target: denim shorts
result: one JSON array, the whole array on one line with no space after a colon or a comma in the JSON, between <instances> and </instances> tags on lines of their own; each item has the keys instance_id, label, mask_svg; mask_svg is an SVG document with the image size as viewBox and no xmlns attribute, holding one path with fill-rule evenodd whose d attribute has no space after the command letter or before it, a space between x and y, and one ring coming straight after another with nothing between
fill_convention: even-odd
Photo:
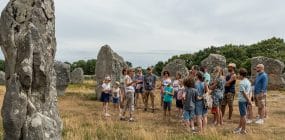
<instances>
[{"instance_id":1,"label":"denim shorts","mask_svg":"<svg viewBox=\"0 0 285 140\"><path fill-rule=\"evenodd\" d=\"M242 117L246 115L247 114L246 110L247 112L247 107L248 103L246 102L239 102L239 108L240 116Z\"/></svg>"},{"instance_id":2,"label":"denim shorts","mask_svg":"<svg viewBox=\"0 0 285 140\"><path fill-rule=\"evenodd\" d=\"M120 98L113 98L113 101L111 101L115 104L119 104L120 102Z\"/></svg>"},{"instance_id":3,"label":"denim shorts","mask_svg":"<svg viewBox=\"0 0 285 140\"><path fill-rule=\"evenodd\" d=\"M105 103L110 101L110 94L102 92L100 100L101 102L105 102Z\"/></svg>"},{"instance_id":4,"label":"denim shorts","mask_svg":"<svg viewBox=\"0 0 285 140\"><path fill-rule=\"evenodd\" d=\"M192 120L194 118L195 114L194 115L194 110L184 110L183 113L183 119L186 121Z\"/></svg>"},{"instance_id":5,"label":"denim shorts","mask_svg":"<svg viewBox=\"0 0 285 140\"><path fill-rule=\"evenodd\" d=\"M198 116L205 116L207 114L208 110L209 109L205 108L203 100L199 101L198 100L195 104L195 115Z\"/></svg>"}]
</instances>

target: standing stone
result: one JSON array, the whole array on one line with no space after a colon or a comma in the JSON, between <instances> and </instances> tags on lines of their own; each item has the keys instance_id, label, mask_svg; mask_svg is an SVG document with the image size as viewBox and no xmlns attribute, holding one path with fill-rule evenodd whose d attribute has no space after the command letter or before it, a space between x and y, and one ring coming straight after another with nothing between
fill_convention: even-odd
<instances>
[{"instance_id":1,"label":"standing stone","mask_svg":"<svg viewBox=\"0 0 285 140\"><path fill-rule=\"evenodd\" d=\"M54 66L56 74L56 83L57 95L60 96L64 95L66 89L70 81L70 65L59 61L56 61L54 64Z\"/></svg>"},{"instance_id":2,"label":"standing stone","mask_svg":"<svg viewBox=\"0 0 285 140\"><path fill-rule=\"evenodd\" d=\"M75 68L71 73L71 83L74 84L82 84L84 80L84 72L82 68Z\"/></svg>"},{"instance_id":3,"label":"standing stone","mask_svg":"<svg viewBox=\"0 0 285 140\"><path fill-rule=\"evenodd\" d=\"M1 71L0 72L0 85L5 85L6 81L5 74L5 72Z\"/></svg>"},{"instance_id":4,"label":"standing stone","mask_svg":"<svg viewBox=\"0 0 285 140\"><path fill-rule=\"evenodd\" d=\"M179 73L183 76L181 77L186 77L188 74L188 69L185 64L185 61L180 59L176 59L172 61L167 64L163 69L161 74L162 76L164 71L169 71L170 75L170 77L175 78L176 74Z\"/></svg>"},{"instance_id":5,"label":"standing stone","mask_svg":"<svg viewBox=\"0 0 285 140\"><path fill-rule=\"evenodd\" d=\"M97 56L96 68L95 73L96 71L95 77L96 83L97 81L96 88L96 93L97 99L99 99L101 95L101 86L106 75L107 77L107 75L111 76L112 82L114 85L115 81L120 81L120 77L122 76L122 72L123 68L127 68L128 67L123 58L116 53L107 45L106 45L102 47L101 48Z\"/></svg>"},{"instance_id":6,"label":"standing stone","mask_svg":"<svg viewBox=\"0 0 285 140\"><path fill-rule=\"evenodd\" d=\"M259 64L263 64L265 67L265 71L268 75L269 79L268 84L268 88L271 89L275 89L284 88L285 86L285 80L283 76L282 77L284 68L284 63L279 60L271 58L263 57L264 56L259 56L251 59L251 69L252 77L256 77L256 71L253 69Z\"/></svg>"},{"instance_id":7,"label":"standing stone","mask_svg":"<svg viewBox=\"0 0 285 140\"><path fill-rule=\"evenodd\" d=\"M6 90L1 113L3 120L4 136L4 140L57 140L61 139L62 124L57 106L57 94L55 86L55 80L56 80L54 68L53 66L56 49L55 27L54 0L10 0L10 1L2 13L0 21L0 43L5 59L6 86Z\"/></svg>"},{"instance_id":8,"label":"standing stone","mask_svg":"<svg viewBox=\"0 0 285 140\"><path fill-rule=\"evenodd\" d=\"M224 56L217 54L210 54L208 57L201 62L201 66L206 66L208 69L209 73L213 73L215 67L218 66L222 67L223 69L226 68L226 58Z\"/></svg>"}]
</instances>

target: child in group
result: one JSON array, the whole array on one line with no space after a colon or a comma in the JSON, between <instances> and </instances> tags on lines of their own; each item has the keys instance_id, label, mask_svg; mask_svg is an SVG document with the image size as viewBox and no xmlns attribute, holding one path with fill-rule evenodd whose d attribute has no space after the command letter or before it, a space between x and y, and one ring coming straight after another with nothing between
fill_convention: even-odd
<instances>
[{"instance_id":1,"label":"child in group","mask_svg":"<svg viewBox=\"0 0 285 140\"><path fill-rule=\"evenodd\" d=\"M172 88L171 83L170 83L165 87L164 88L163 100L164 104L164 117L168 116L167 115L167 110L168 112L169 118L171 114L171 109L172 101L174 93L173 86Z\"/></svg>"},{"instance_id":2,"label":"child in group","mask_svg":"<svg viewBox=\"0 0 285 140\"><path fill-rule=\"evenodd\" d=\"M233 132L236 134L245 134L247 133L246 128L246 120L247 110L247 106L251 104L251 100L249 96L250 92L251 85L250 81L246 78L247 72L247 70L243 68L242 67L239 71L239 79L241 80L239 84L240 84L240 87L238 95L238 99L239 103L238 103L240 115L240 119L239 126L236 128L235 128Z\"/></svg>"},{"instance_id":3,"label":"child in group","mask_svg":"<svg viewBox=\"0 0 285 140\"><path fill-rule=\"evenodd\" d=\"M101 96L100 101L103 102L103 110L104 114L106 117L110 117L110 114L108 112L108 103L109 103L112 90L111 87L111 80L110 76L106 76L104 81L102 85L102 92Z\"/></svg>"},{"instance_id":4,"label":"child in group","mask_svg":"<svg viewBox=\"0 0 285 140\"><path fill-rule=\"evenodd\" d=\"M185 123L186 126L188 131L190 131L190 127L192 128L192 132L194 132L195 131L194 126L194 118L195 104L198 93L198 92L195 88L195 81L193 77L189 77L183 81L183 83L185 87L185 91L183 95L183 102L184 100L183 108L183 112L184 110L183 116Z\"/></svg>"},{"instance_id":5,"label":"child in group","mask_svg":"<svg viewBox=\"0 0 285 140\"><path fill-rule=\"evenodd\" d=\"M121 116L121 112L120 103L122 95L120 87L120 82L116 82L114 87L112 91L112 96L114 108L114 110L118 110L119 112L119 116Z\"/></svg>"},{"instance_id":6,"label":"child in group","mask_svg":"<svg viewBox=\"0 0 285 140\"><path fill-rule=\"evenodd\" d=\"M176 100L177 116L179 116L180 112L179 114L180 111L179 104L177 104L177 103L181 102L177 100L177 96L179 89L179 81L181 78L182 77L180 73L177 73L176 76L176 78L173 82L174 96L173 98Z\"/></svg>"},{"instance_id":7,"label":"child in group","mask_svg":"<svg viewBox=\"0 0 285 140\"><path fill-rule=\"evenodd\" d=\"M176 96L176 106L178 110L178 115L179 117L183 117L183 102L182 98L183 100L183 95L185 91L185 88L184 88L182 79L179 80L178 92Z\"/></svg>"}]
</instances>

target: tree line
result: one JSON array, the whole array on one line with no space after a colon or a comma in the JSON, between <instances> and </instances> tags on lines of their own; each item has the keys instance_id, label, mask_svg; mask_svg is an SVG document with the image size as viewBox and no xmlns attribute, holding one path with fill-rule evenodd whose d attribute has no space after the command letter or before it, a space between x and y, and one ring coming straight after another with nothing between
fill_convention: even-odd
<instances>
[{"instance_id":1,"label":"tree line","mask_svg":"<svg viewBox=\"0 0 285 140\"><path fill-rule=\"evenodd\" d=\"M231 62L236 63L237 67L243 67L247 69L250 73L251 67L251 63L250 59L253 57L259 56L263 56L271 58L278 59L283 62L285 63L285 43L283 39L281 38L272 37L272 38L260 41L260 42L254 44L248 45L239 45L227 44L223 46L215 47L217 46L212 46L191 54L184 54L172 56L169 60L165 61L167 62L160 61L154 66L154 70L155 74L160 75L164 66L170 62L176 59L180 59L185 60L186 64L187 67L190 68L194 65L200 65L201 61L207 57L212 53L219 54L225 56L227 60L227 64Z\"/></svg>"}]
</instances>

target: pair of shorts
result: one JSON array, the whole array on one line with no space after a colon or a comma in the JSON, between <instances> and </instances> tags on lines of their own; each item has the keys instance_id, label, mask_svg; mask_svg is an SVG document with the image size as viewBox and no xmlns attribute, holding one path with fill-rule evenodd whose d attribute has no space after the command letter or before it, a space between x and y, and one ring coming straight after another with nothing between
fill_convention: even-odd
<instances>
[{"instance_id":1,"label":"pair of shorts","mask_svg":"<svg viewBox=\"0 0 285 140\"><path fill-rule=\"evenodd\" d=\"M212 107L211 112L212 114L216 114L218 112L217 107Z\"/></svg>"},{"instance_id":2,"label":"pair of shorts","mask_svg":"<svg viewBox=\"0 0 285 140\"><path fill-rule=\"evenodd\" d=\"M172 103L170 102L164 102L164 107L163 105L164 109L165 110L166 110L170 111L171 109L171 107Z\"/></svg>"},{"instance_id":3,"label":"pair of shorts","mask_svg":"<svg viewBox=\"0 0 285 140\"><path fill-rule=\"evenodd\" d=\"M110 94L108 93L102 92L100 100L102 102L109 102L110 100Z\"/></svg>"},{"instance_id":4,"label":"pair of shorts","mask_svg":"<svg viewBox=\"0 0 285 140\"><path fill-rule=\"evenodd\" d=\"M255 103L258 108L262 108L266 106L266 95L262 94L255 94L254 99L255 99Z\"/></svg>"},{"instance_id":5,"label":"pair of shorts","mask_svg":"<svg viewBox=\"0 0 285 140\"><path fill-rule=\"evenodd\" d=\"M176 107L180 109L183 109L183 101L181 100L176 100Z\"/></svg>"},{"instance_id":6,"label":"pair of shorts","mask_svg":"<svg viewBox=\"0 0 285 140\"><path fill-rule=\"evenodd\" d=\"M120 98L113 98L113 102L112 100L113 104L119 104L120 102Z\"/></svg>"},{"instance_id":7,"label":"pair of shorts","mask_svg":"<svg viewBox=\"0 0 285 140\"><path fill-rule=\"evenodd\" d=\"M247 113L247 109L248 103L246 102L240 102L238 103L239 107L240 116L242 117L246 115Z\"/></svg>"},{"instance_id":8,"label":"pair of shorts","mask_svg":"<svg viewBox=\"0 0 285 140\"><path fill-rule=\"evenodd\" d=\"M194 118L195 114L194 115L194 110L184 110L183 113L183 119L186 121L192 120Z\"/></svg>"},{"instance_id":9,"label":"pair of shorts","mask_svg":"<svg viewBox=\"0 0 285 140\"><path fill-rule=\"evenodd\" d=\"M208 109L206 108L205 107L203 100L199 101L196 101L195 106L195 115L198 116L203 116L207 115Z\"/></svg>"},{"instance_id":10,"label":"pair of shorts","mask_svg":"<svg viewBox=\"0 0 285 140\"><path fill-rule=\"evenodd\" d=\"M140 94L144 93L143 88L139 88L141 89L135 89L135 93L142 93Z\"/></svg>"},{"instance_id":11,"label":"pair of shorts","mask_svg":"<svg viewBox=\"0 0 285 140\"><path fill-rule=\"evenodd\" d=\"M233 106L233 104L235 93L232 93L228 92L230 93L225 93L223 99L221 103L221 105L226 106L228 103L229 106Z\"/></svg>"}]
</instances>

